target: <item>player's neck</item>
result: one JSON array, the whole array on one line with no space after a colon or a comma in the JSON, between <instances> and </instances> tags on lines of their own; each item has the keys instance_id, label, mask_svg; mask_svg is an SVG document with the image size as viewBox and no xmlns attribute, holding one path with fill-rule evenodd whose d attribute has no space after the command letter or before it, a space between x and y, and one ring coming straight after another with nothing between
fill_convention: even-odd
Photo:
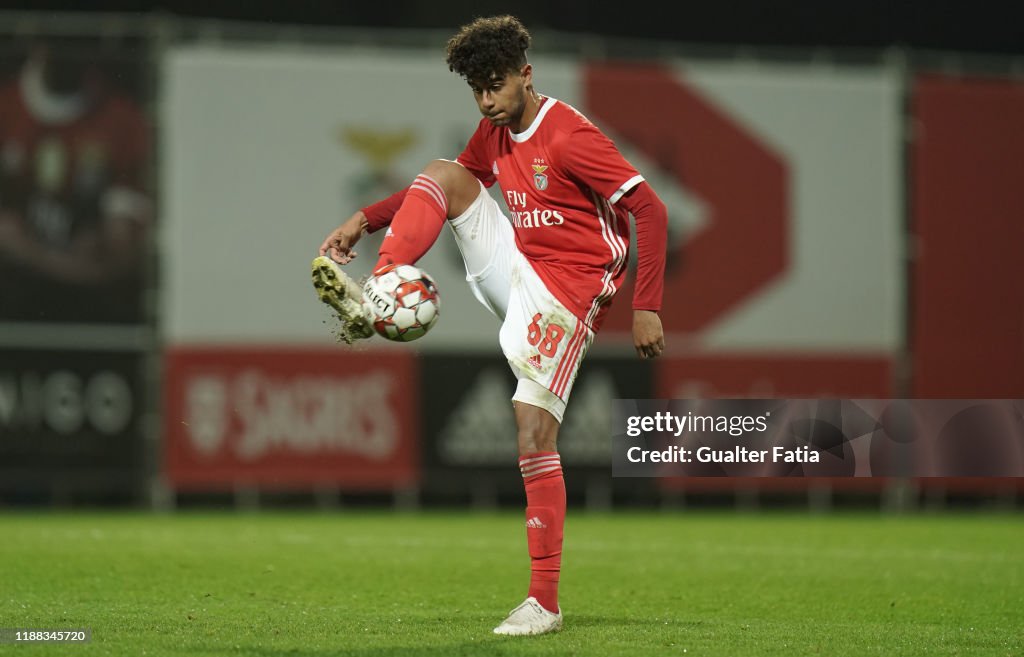
<instances>
[{"instance_id":1,"label":"player's neck","mask_svg":"<svg viewBox=\"0 0 1024 657\"><path fill-rule=\"evenodd\" d=\"M545 98L536 93L531 86L528 90L527 100L523 111L519 119L518 124L510 124L509 129L514 133L518 134L527 131L536 119Z\"/></svg>"}]
</instances>

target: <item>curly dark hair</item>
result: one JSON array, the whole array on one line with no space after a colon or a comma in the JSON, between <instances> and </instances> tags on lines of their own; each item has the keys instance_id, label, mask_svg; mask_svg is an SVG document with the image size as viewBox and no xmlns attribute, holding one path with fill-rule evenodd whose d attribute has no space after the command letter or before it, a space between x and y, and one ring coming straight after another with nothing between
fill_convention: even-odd
<instances>
[{"instance_id":1,"label":"curly dark hair","mask_svg":"<svg viewBox=\"0 0 1024 657\"><path fill-rule=\"evenodd\" d=\"M472 82L486 81L495 76L501 76L520 69L527 63L526 51L531 45L531 35L516 17L508 15L485 18L479 18L464 26L447 43L447 61L450 71L456 72L466 80Z\"/></svg>"}]
</instances>

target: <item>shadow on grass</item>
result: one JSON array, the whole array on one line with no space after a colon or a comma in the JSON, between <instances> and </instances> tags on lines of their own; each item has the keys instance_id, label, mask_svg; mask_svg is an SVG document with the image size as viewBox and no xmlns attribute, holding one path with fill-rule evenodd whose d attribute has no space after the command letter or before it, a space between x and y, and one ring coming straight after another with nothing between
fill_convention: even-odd
<instances>
[{"instance_id":1,"label":"shadow on grass","mask_svg":"<svg viewBox=\"0 0 1024 657\"><path fill-rule=\"evenodd\" d=\"M443 643L413 646L407 645L380 645L364 647L339 645L330 647L281 649L241 645L208 653L229 656L276 657L413 657L476 657L480 655L491 655L495 656L521 654L524 648L523 641L527 640L539 647L539 642L557 641L557 636L532 637L527 639L495 636L482 638L478 641Z\"/></svg>"},{"instance_id":2,"label":"shadow on grass","mask_svg":"<svg viewBox=\"0 0 1024 657\"><path fill-rule=\"evenodd\" d=\"M503 637L490 634L488 620L481 620L481 631L476 640L440 642L426 636L422 645L409 645L409 637L395 638L396 645L380 645L382 640L379 636L371 638L377 645L369 646L347 645L343 639L339 639L337 644L333 646L289 648L260 647L251 645L221 646L214 649L193 649L188 652L217 654L227 657L239 657L243 655L258 657L326 657L330 656L349 657L409 657L413 656L432 657L451 657L489 655L520 655L534 647L540 652L548 654L565 640L577 642L570 637L578 631L586 632L593 628L601 628L640 629L650 627L652 620L617 616L575 615L569 618L563 632L537 637ZM317 641L322 644L327 642L322 638ZM567 651L576 654L577 649Z\"/></svg>"},{"instance_id":3,"label":"shadow on grass","mask_svg":"<svg viewBox=\"0 0 1024 657\"><path fill-rule=\"evenodd\" d=\"M579 654L579 637L572 636L578 633L586 635L595 630L606 631L613 628L626 635L648 629L655 623L652 619L634 617L591 615L572 615L567 620L562 632L538 637L505 637L493 635L490 631L491 618L479 618L480 633L471 640L464 640L467 635L461 631L463 640L446 641L436 635L436 629L425 633L421 644L409 643L416 640L408 635L391 637L395 644L387 644L388 638L379 635L367 638L375 644L370 646L353 645L355 637L338 637L335 645L329 645L331 640L317 637L318 647L286 647L256 646L244 643L228 646L193 647L184 651L193 654L207 654L228 657L326 657L330 656L349 657L453 657L487 655L504 656L528 654L534 649L543 654L552 654L552 649L559 653L559 644L564 645L566 653ZM692 626L699 623L676 624L677 628L686 625Z\"/></svg>"},{"instance_id":4,"label":"shadow on grass","mask_svg":"<svg viewBox=\"0 0 1024 657\"><path fill-rule=\"evenodd\" d=\"M580 615L572 615L566 622L566 629L573 628L587 628L591 627L606 628L612 627L625 628L631 627L646 628L657 622L649 618L614 616Z\"/></svg>"}]
</instances>

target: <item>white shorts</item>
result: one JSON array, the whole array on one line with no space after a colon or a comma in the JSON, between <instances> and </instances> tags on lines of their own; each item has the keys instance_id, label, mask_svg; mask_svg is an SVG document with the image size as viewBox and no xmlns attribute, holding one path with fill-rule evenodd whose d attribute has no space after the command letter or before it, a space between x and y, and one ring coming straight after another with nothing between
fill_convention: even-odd
<instances>
[{"instance_id":1,"label":"white shorts","mask_svg":"<svg viewBox=\"0 0 1024 657\"><path fill-rule=\"evenodd\" d=\"M515 243L513 228L496 202L481 185L480 195L462 215L449 221L465 263L468 282L476 298L502 322L499 337L501 348L519 382L513 400L545 408L560 422L581 362L594 338L594 333L552 295Z\"/></svg>"}]
</instances>

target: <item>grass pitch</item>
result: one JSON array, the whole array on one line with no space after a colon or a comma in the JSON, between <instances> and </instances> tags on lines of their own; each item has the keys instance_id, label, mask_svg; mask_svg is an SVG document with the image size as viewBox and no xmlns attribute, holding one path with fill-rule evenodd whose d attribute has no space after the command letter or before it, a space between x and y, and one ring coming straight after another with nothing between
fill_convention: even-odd
<instances>
[{"instance_id":1,"label":"grass pitch","mask_svg":"<svg viewBox=\"0 0 1024 657\"><path fill-rule=\"evenodd\" d=\"M0 645L0 655L364 656L539 655L725 655L1024 655L1024 523L1019 515L758 515L694 513L593 515L569 512L560 599L567 620L561 634L529 638L496 637L490 631L525 595L529 569L521 514L473 514L313 513L144 515L140 514L0 514L0 627L93 628L93 641L85 645Z\"/></svg>"}]
</instances>

